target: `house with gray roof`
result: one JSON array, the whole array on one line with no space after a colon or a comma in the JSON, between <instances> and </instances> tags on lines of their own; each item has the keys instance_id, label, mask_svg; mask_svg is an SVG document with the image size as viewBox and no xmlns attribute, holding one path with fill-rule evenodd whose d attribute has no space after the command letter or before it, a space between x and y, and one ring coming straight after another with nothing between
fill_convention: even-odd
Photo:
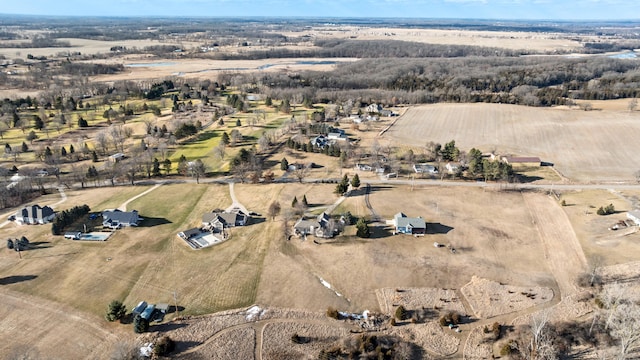
<instances>
[{"instance_id":1,"label":"house with gray roof","mask_svg":"<svg viewBox=\"0 0 640 360\"><path fill-rule=\"evenodd\" d=\"M421 217L408 217L400 211L394 216L393 223L395 229L394 233L410 234L417 236L424 236L426 233L426 228L427 228L425 220Z\"/></svg>"},{"instance_id":2,"label":"house with gray roof","mask_svg":"<svg viewBox=\"0 0 640 360\"><path fill-rule=\"evenodd\" d=\"M117 209L115 210L102 211L103 223L103 228L118 229L124 227L137 226L142 219L139 216L137 210L129 211L122 211Z\"/></svg>"},{"instance_id":3,"label":"house with gray roof","mask_svg":"<svg viewBox=\"0 0 640 360\"><path fill-rule=\"evenodd\" d=\"M324 212L321 214L317 216L319 217L308 219L302 218L294 224L294 234L301 237L308 235L315 235L316 237L320 237L329 238L335 236L335 229L333 229L330 223L331 219L330 215Z\"/></svg>"},{"instance_id":4,"label":"house with gray roof","mask_svg":"<svg viewBox=\"0 0 640 360\"><path fill-rule=\"evenodd\" d=\"M249 216L246 214L240 211L229 212L225 211L226 212L217 212L205 213L202 218L202 224L203 228L216 230L221 232L225 228L240 226L244 226L248 224L249 220Z\"/></svg>"},{"instance_id":5,"label":"house with gray roof","mask_svg":"<svg viewBox=\"0 0 640 360\"><path fill-rule=\"evenodd\" d=\"M55 216L55 212L52 208L48 206L41 207L36 204L31 206L27 206L19 210L15 214L15 221L20 224L45 224L51 222Z\"/></svg>"}]
</instances>

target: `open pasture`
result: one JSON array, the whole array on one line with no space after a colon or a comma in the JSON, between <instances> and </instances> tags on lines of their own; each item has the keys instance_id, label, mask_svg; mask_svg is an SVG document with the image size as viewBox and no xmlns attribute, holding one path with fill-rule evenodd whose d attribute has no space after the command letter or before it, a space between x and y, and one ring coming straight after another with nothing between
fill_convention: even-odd
<instances>
[{"instance_id":1,"label":"open pasture","mask_svg":"<svg viewBox=\"0 0 640 360\"><path fill-rule=\"evenodd\" d=\"M408 144L422 148L428 140L443 143L455 140L458 147L465 152L474 147L484 152L495 151L498 155L510 154L522 156L539 156L543 162L553 163L558 171L571 180L587 182L633 180L634 174L640 167L640 159L636 155L640 150L640 143L636 142L640 134L640 111L585 111L563 108L536 108L512 105L482 104L440 104L411 107L383 137L399 144Z\"/></svg>"}]
</instances>

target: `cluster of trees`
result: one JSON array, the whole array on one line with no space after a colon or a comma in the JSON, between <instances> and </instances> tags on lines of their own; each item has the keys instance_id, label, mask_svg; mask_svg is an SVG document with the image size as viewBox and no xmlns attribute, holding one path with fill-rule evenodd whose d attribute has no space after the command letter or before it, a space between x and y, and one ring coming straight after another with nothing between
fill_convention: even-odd
<instances>
[{"instance_id":1,"label":"cluster of trees","mask_svg":"<svg viewBox=\"0 0 640 360\"><path fill-rule=\"evenodd\" d=\"M482 176L486 181L495 180L509 180L513 175L513 169L511 165L498 160L492 161L482 157L482 154L480 150L473 148L468 152L467 158L468 162L468 170L467 172L470 177Z\"/></svg>"},{"instance_id":2,"label":"cluster of trees","mask_svg":"<svg viewBox=\"0 0 640 360\"><path fill-rule=\"evenodd\" d=\"M177 139L179 139L191 136L197 134L200 129L202 128L202 124L198 120L195 124L193 123L183 123L175 130L174 134Z\"/></svg>"},{"instance_id":3,"label":"cluster of trees","mask_svg":"<svg viewBox=\"0 0 640 360\"><path fill-rule=\"evenodd\" d=\"M336 157L340 157L342 153L342 149L336 144L331 144L322 148L314 146L310 141L305 143L297 141L290 137L286 142L286 146L291 149L298 150L306 152L315 152L322 153L329 156Z\"/></svg>"},{"instance_id":4,"label":"cluster of trees","mask_svg":"<svg viewBox=\"0 0 640 360\"><path fill-rule=\"evenodd\" d=\"M51 229L53 235L59 235L63 234L65 228L84 216L90 212L90 208L87 204L80 206L74 206L73 208L57 213L55 217L52 222Z\"/></svg>"},{"instance_id":5,"label":"cluster of trees","mask_svg":"<svg viewBox=\"0 0 640 360\"><path fill-rule=\"evenodd\" d=\"M122 319L126 314L126 308L125 306L121 301L117 300L113 300L108 306L107 313L105 314L105 318L106 320L111 322Z\"/></svg>"},{"instance_id":6,"label":"cluster of trees","mask_svg":"<svg viewBox=\"0 0 640 360\"><path fill-rule=\"evenodd\" d=\"M597 214L600 215L607 215L614 214L615 212L615 208L613 204L610 204L604 207L602 206L597 209Z\"/></svg>"},{"instance_id":7,"label":"cluster of trees","mask_svg":"<svg viewBox=\"0 0 640 360\"><path fill-rule=\"evenodd\" d=\"M246 105L241 96L237 94L233 93L234 94L228 94L227 97L226 101L227 105L231 106L238 111L246 111Z\"/></svg>"},{"instance_id":8,"label":"cluster of trees","mask_svg":"<svg viewBox=\"0 0 640 360\"><path fill-rule=\"evenodd\" d=\"M160 83L154 83L149 90L145 92L144 97L149 100L154 99L159 99L166 92L170 90L174 89L174 85L173 81L167 79Z\"/></svg>"}]
</instances>

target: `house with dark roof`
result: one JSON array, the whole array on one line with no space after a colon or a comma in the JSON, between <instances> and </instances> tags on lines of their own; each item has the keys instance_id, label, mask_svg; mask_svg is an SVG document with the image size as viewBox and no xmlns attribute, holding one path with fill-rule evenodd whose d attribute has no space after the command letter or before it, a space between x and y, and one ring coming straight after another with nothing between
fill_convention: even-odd
<instances>
[{"instance_id":1,"label":"house with dark roof","mask_svg":"<svg viewBox=\"0 0 640 360\"><path fill-rule=\"evenodd\" d=\"M137 210L129 211L123 211L116 209L117 210L102 211L103 223L103 228L118 229L124 227L137 226L142 219L139 216Z\"/></svg>"},{"instance_id":2,"label":"house with dark roof","mask_svg":"<svg viewBox=\"0 0 640 360\"><path fill-rule=\"evenodd\" d=\"M211 229L221 231L226 228L240 226L244 226L248 224L249 220L249 216L241 211L233 212L228 212L217 212L205 213L202 218L202 224L203 228L207 229Z\"/></svg>"},{"instance_id":3,"label":"house with dark roof","mask_svg":"<svg viewBox=\"0 0 640 360\"><path fill-rule=\"evenodd\" d=\"M393 223L395 229L394 233L410 234L417 236L422 236L426 234L426 223L424 219L420 217L408 217L400 211L394 216Z\"/></svg>"},{"instance_id":4,"label":"house with dark roof","mask_svg":"<svg viewBox=\"0 0 640 360\"><path fill-rule=\"evenodd\" d=\"M37 205L28 206L23 208L19 210L15 213L15 221L20 224L44 224L48 223L53 220L55 216L55 212L51 207L47 206L41 207Z\"/></svg>"},{"instance_id":5,"label":"house with dark roof","mask_svg":"<svg viewBox=\"0 0 640 360\"><path fill-rule=\"evenodd\" d=\"M198 235L202 233L202 230L199 228L190 228L192 229L185 230L178 233L178 236L185 240L191 239L193 237Z\"/></svg>"}]
</instances>

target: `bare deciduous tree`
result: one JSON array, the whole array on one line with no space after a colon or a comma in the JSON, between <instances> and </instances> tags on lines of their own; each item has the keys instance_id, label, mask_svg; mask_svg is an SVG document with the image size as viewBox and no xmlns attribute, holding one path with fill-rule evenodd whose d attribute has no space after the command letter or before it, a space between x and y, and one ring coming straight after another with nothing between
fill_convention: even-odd
<instances>
[{"instance_id":1,"label":"bare deciduous tree","mask_svg":"<svg viewBox=\"0 0 640 360\"><path fill-rule=\"evenodd\" d=\"M302 166L296 166L295 171L294 169L292 173L295 178L301 183L302 183L304 179L308 176L310 170L308 166L304 165Z\"/></svg>"}]
</instances>

